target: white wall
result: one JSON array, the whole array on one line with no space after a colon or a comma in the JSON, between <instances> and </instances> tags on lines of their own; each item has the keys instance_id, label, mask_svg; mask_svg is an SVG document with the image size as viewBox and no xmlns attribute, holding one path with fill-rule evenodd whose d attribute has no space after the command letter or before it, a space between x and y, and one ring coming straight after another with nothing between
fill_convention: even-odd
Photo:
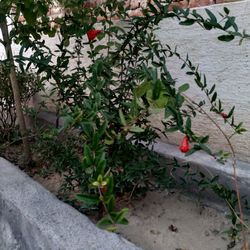
<instances>
[{"instance_id":1,"label":"white wall","mask_svg":"<svg viewBox=\"0 0 250 250\"><path fill-rule=\"evenodd\" d=\"M225 107L225 111L229 111L231 106L236 105L235 114L237 121L243 121L248 131L244 135L235 137L233 141L238 158L250 162L250 68L250 40L245 40L240 47L238 38L229 43L221 42L217 40L217 36L223 33L215 30L205 31L199 25L187 26L180 26L176 20L163 20L160 25L160 30L156 33L164 45L167 43L172 46L179 46L178 50L184 57L188 51L189 57L193 63L199 64L200 70L206 74L208 82L211 86L215 83L217 86L217 91L222 100ZM236 22L241 29L245 29L250 34L250 1L239 2L217 5L206 7L215 12L223 12L223 7L226 6L231 10L230 14L236 17ZM227 148L226 141L206 117L200 116L195 120L193 124L196 131L202 134L209 133L211 137L211 145L215 148ZM182 64L179 60L170 58L168 64L174 77L176 77L178 83L192 82L191 78L186 75L184 71L179 71ZM202 93L196 88L192 88L186 93L196 101L203 98ZM183 135L176 133L170 135L168 139L163 139L174 144L179 144ZM160 126L159 115L154 117L154 121ZM203 8L198 8L197 11L206 15ZM221 117L215 117L218 122L223 124ZM229 134L230 128L226 126L225 131Z\"/></svg>"},{"instance_id":2,"label":"white wall","mask_svg":"<svg viewBox=\"0 0 250 250\"><path fill-rule=\"evenodd\" d=\"M222 33L215 30L205 31L200 27L196 25L187 27L178 25L177 21L172 19L161 22L160 29L157 33L163 43L167 43L173 46L177 45L181 54L185 57L187 51L191 60L195 63L200 65L200 69L206 74L209 85L216 83L217 87L217 91L225 107L225 111L228 111L232 105L236 104L236 117L237 121L243 121L248 131L244 135L235 137L233 141L238 158L250 162L250 78L249 74L250 70L250 40L246 41L240 46L237 39L229 43L221 42L217 40L217 36ZM236 21L240 28L245 29L250 33L250 1L243 1L239 2L210 6L208 8L215 12L222 11L225 5L231 10L231 14L237 17ZM206 117L198 117L193 124L194 129L200 134L209 133L211 137L211 146L216 149L222 148L226 149L228 148L225 140ZM191 82L191 78L185 75L184 71L180 72L181 62L171 58L168 63L172 73L179 83ZM176 133L168 135L168 139L163 138L163 140L174 144L179 144L183 135ZM203 99L202 93L194 87L187 94L196 100ZM52 50L56 49L55 44L59 41L55 38L45 38ZM157 126L161 127L160 119L163 117L159 114L151 118ZM4 51L0 43L0 59L3 59ZM218 116L214 118L223 125L223 119ZM204 8L196 9L205 15ZM83 65L90 63L83 57ZM226 126L225 131L230 134L230 128ZM18 46L14 46L15 53L18 53Z\"/></svg>"}]
</instances>

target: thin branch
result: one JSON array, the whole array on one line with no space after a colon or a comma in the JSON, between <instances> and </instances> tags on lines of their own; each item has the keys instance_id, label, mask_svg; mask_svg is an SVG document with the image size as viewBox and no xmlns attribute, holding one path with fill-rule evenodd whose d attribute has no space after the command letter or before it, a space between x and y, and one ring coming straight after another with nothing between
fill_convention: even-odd
<instances>
[{"instance_id":1,"label":"thin branch","mask_svg":"<svg viewBox=\"0 0 250 250\"><path fill-rule=\"evenodd\" d=\"M247 243L245 229L245 223L243 223L244 221L243 211L241 203L241 199L240 194L239 187L237 179L237 172L236 168L237 168L236 156L235 151L231 142L226 133L224 132L216 121L201 107L199 107L203 114L205 114L208 118L218 129L222 134L226 140L229 146L233 157L233 161L232 165L233 169L233 177L235 188L238 204L238 206L240 214L240 220L239 220L242 226L242 234L244 245L244 250L248 250L249 249ZM193 106L194 104L194 102L187 96L183 94L183 95L188 102Z\"/></svg>"},{"instance_id":2,"label":"thin branch","mask_svg":"<svg viewBox=\"0 0 250 250\"><path fill-rule=\"evenodd\" d=\"M104 200L102 198L101 201L103 205L105 211L107 215L112 223L112 224L115 228L116 224L115 221L114 221L109 212ZM99 186L98 189L98 190L100 197L104 198L104 197L100 188Z\"/></svg>"}]
</instances>

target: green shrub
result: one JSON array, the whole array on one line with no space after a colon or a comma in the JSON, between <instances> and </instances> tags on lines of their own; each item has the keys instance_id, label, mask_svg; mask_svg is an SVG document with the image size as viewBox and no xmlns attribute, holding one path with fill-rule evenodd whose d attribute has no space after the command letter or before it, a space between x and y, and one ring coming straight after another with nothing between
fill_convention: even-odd
<instances>
[{"instance_id":1,"label":"green shrub","mask_svg":"<svg viewBox=\"0 0 250 250\"><path fill-rule=\"evenodd\" d=\"M4 142L9 141L16 132L16 114L15 110L14 99L11 87L9 76L9 71L7 65L1 62L0 67L0 142ZM33 73L27 73L18 71L17 74L17 79L20 86L21 96L21 100L23 104L24 109L27 103L30 99L33 96L40 90L42 86L38 77Z\"/></svg>"},{"instance_id":2,"label":"green shrub","mask_svg":"<svg viewBox=\"0 0 250 250\"><path fill-rule=\"evenodd\" d=\"M158 157L153 154L152 147L160 133L165 134L175 131L180 131L184 137L180 150L188 155L202 149L222 162L227 153L214 151L208 147L209 136L205 130L203 135L196 135L192 129L192 119L199 113L206 115L225 137L230 147L234 162L233 166L236 170L235 154L230 139L208 113L210 112L222 118L234 131L232 136L245 132L242 123L235 123L233 106L226 114L214 84L208 85L205 75L201 73L198 66L193 64L188 55L180 55L177 49L161 43L154 34L162 19L174 19L181 25L187 26L197 24L206 30L219 29L222 33L217 40L227 42L237 38L241 41L250 37L245 31L241 32L227 8L224 8L218 19L209 9L203 17L196 10L169 8L172 1L150 1L140 17L129 17L124 1L107 0L102 4L92 8L82 8L82 1L74 0L70 1L59 1L66 10L65 16L54 20L57 28L48 27L49 20L45 17L48 9L47 1L40 1L40 6L31 14L27 9L26 3L15 2L18 9L22 10L27 22L23 24L17 22L11 32L12 38L22 46L18 59L21 69L27 61L27 69L33 65L39 73L43 72L43 78L53 84L57 99L60 114L65 120L64 127L44 133L39 139L42 146L40 152L43 157L49 157L49 161L56 171L66 173L67 186L83 192L76 197L87 207L98 207L107 215L98 223L102 226L114 231L116 223L127 224L125 217L127 210L115 211L115 196L121 192L132 192L148 190L152 177L161 180L166 173L166 168L161 167ZM206 100L191 100L186 93L190 86L188 82L178 87L166 63L169 57L177 57L182 63L181 69L194 78L194 85L206 95ZM150 115L157 109L164 113L164 131L157 131L149 121ZM57 55L53 54L41 38L42 33L53 37L56 33L60 39L57 48ZM236 192L240 215L242 215L240 198L235 173ZM24 57L22 52L27 49L33 49L34 53L28 58ZM89 65L84 67L81 62L86 59L90 61ZM77 136L71 138L68 132L77 131ZM239 219L242 229L245 229L239 215L232 217ZM120 23L113 21L119 17ZM209 111L203 107L206 103ZM73 52L69 45L74 45ZM126 27L122 28L121 22ZM87 53L82 53L85 48Z\"/></svg>"}]
</instances>

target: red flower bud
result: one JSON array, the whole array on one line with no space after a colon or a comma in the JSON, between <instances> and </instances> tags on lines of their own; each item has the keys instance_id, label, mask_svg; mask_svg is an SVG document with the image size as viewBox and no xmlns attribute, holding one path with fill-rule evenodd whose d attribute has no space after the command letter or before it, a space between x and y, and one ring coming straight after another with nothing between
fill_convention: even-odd
<instances>
[{"instance_id":1,"label":"red flower bud","mask_svg":"<svg viewBox=\"0 0 250 250\"><path fill-rule=\"evenodd\" d=\"M87 32L88 40L91 41L95 39L98 34L102 32L102 30L90 29L92 30L90 30Z\"/></svg>"},{"instance_id":2,"label":"red flower bud","mask_svg":"<svg viewBox=\"0 0 250 250\"><path fill-rule=\"evenodd\" d=\"M189 140L188 136L185 136L183 139L181 144L179 148L181 152L185 153L189 151L190 147L189 146Z\"/></svg>"},{"instance_id":3,"label":"red flower bud","mask_svg":"<svg viewBox=\"0 0 250 250\"><path fill-rule=\"evenodd\" d=\"M106 185L105 186L101 186L100 189L103 195L104 194L106 193L108 189Z\"/></svg>"},{"instance_id":4,"label":"red flower bud","mask_svg":"<svg viewBox=\"0 0 250 250\"><path fill-rule=\"evenodd\" d=\"M226 113L222 112L219 114L225 119L229 118L228 117L228 115Z\"/></svg>"}]
</instances>

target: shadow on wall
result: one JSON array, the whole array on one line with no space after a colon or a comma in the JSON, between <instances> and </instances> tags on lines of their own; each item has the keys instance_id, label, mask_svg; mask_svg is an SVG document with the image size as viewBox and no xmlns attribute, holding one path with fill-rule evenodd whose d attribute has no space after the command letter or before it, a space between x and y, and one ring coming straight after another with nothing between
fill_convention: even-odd
<instances>
[{"instance_id":1,"label":"shadow on wall","mask_svg":"<svg viewBox=\"0 0 250 250\"><path fill-rule=\"evenodd\" d=\"M180 26L175 20L169 19L161 22L159 31L157 31L157 35L164 45L166 42L173 48L177 45L177 50L180 55L185 58L188 52L189 57L193 64L198 65L201 72L205 74L207 79L207 84L211 87L216 83L217 92L223 103L226 114L235 104L235 117L238 122L243 122L247 132L242 135L233 137L232 141L235 148L237 159L250 162L250 104L249 100L250 92L250 79L249 75L250 65L250 42L246 39L240 46L238 38L229 43L220 42L217 38L222 33L216 30L205 31L197 25L189 26ZM213 12L217 14L223 10L223 7L227 7L230 11L230 15L236 17L236 22L240 30L246 29L249 33L250 21L249 17L250 13L250 1L240 1L242 2L229 3L221 5L215 5L207 7ZM214 125L204 116L199 115L193 120L192 127L198 134L204 135L207 132L210 136L211 147L217 150L221 149L228 150L226 139L219 133ZM190 89L186 92L189 97L197 102L206 98L202 95L201 91L196 88L192 77L188 76L181 68L182 64L178 59L172 58L168 58L168 68L178 84L190 83ZM179 144L183 135L178 133L169 134L167 142L173 144ZM221 125L225 133L229 135L232 133L229 127L225 126L223 118L215 115L213 118ZM162 114L157 114L152 119L157 126L161 126L161 122ZM205 8L198 8L196 11L206 17Z\"/></svg>"},{"instance_id":2,"label":"shadow on wall","mask_svg":"<svg viewBox=\"0 0 250 250\"><path fill-rule=\"evenodd\" d=\"M246 42L239 46L237 40L230 43L221 43L217 40L218 32L213 30L206 32L197 26L185 27L180 25L174 20L167 20L160 23L160 32L156 33L164 44L166 41L173 46L178 45L179 51L185 58L187 52L189 52L189 57L195 64L199 64L201 71L205 73L210 85L216 84L219 96L224 100L224 105L228 112L232 105L236 104L236 115L239 121L243 121L246 128L250 131L250 118L249 114L250 106L249 98L250 94L249 79L250 62L248 58L250 49L250 43ZM250 27L250 1L241 1L233 3L226 3L222 5L213 5L209 7L215 14L222 10L224 6L231 10L231 14L237 18L237 23L241 29ZM209 131L211 144L211 147L215 149L228 149L224 139L210 123L208 120L201 116L194 121L193 125L196 132L201 134L205 131ZM232 140L236 150L237 158L244 161L250 162L250 132L248 132L241 136L236 137ZM176 60L170 60L168 65L172 73L176 78L178 83L182 84L187 82L192 83L192 79L188 77L185 73L180 71L180 61ZM196 0L191 0L189 3L185 0L181 1L177 0L172 3L181 7L193 7L209 5L216 3L229 2L226 0L204 0L200 1ZM145 0L136 1L128 0L127 3L131 8L130 15L139 15L142 7L144 7L147 1ZM183 135L175 133L169 135L168 139L162 139L169 143L174 144L179 144ZM52 19L59 15L64 15L63 10L59 6L51 8L48 14ZM45 38L46 42L52 51L56 50L56 43L58 43L58 38ZM191 87L189 94L190 98L203 99L200 92ZM152 119L157 127L161 126L162 113L155 115ZM37 107L41 99L41 96L35 96L29 106ZM56 112L56 106L49 100L47 104L50 112ZM90 7L101 2L102 1L87 1L84 7ZM84 56L83 66L87 66L90 62ZM204 8L198 8L197 11L205 15ZM17 54L19 50L18 46L14 44L14 52ZM52 87L49 83L47 89L48 94ZM216 118L220 124L224 121L219 117ZM69 49L73 49L74 45L72 41ZM73 68L75 64L73 60L71 64ZM0 47L0 56L2 53L2 47ZM87 53L87 48L82 52ZM32 52L28 51L27 56Z\"/></svg>"}]
</instances>

